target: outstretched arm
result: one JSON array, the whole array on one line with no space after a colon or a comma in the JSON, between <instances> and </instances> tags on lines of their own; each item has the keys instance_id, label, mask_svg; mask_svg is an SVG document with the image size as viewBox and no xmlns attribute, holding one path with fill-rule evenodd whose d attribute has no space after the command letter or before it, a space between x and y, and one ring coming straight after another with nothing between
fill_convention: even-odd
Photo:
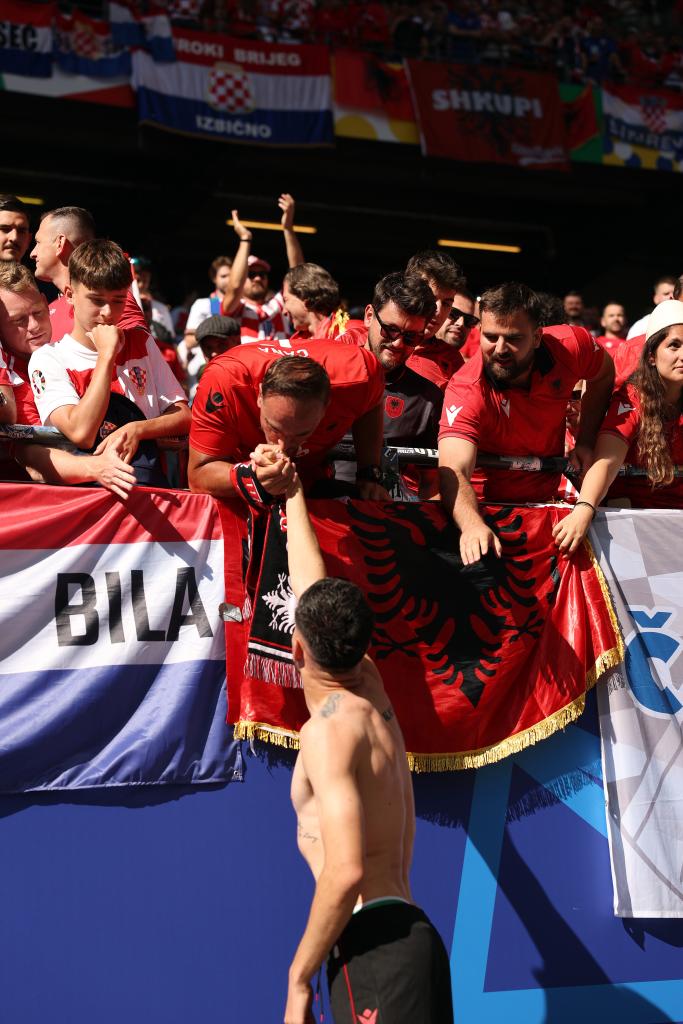
<instances>
[{"instance_id":1,"label":"outstretched arm","mask_svg":"<svg viewBox=\"0 0 683 1024\"><path fill-rule=\"evenodd\" d=\"M289 269L304 263L304 254L300 243L294 230L295 200L289 193L283 193L278 200L278 205L282 212L281 223L284 233L287 257Z\"/></svg>"},{"instance_id":2,"label":"outstretched arm","mask_svg":"<svg viewBox=\"0 0 683 1024\"><path fill-rule=\"evenodd\" d=\"M230 272L229 279L221 305L221 313L226 316L232 314L236 309L241 298L248 271L248 260L251 249L252 232L241 223L237 209L232 211L232 219L235 232L239 239L239 243Z\"/></svg>"},{"instance_id":3,"label":"outstretched arm","mask_svg":"<svg viewBox=\"0 0 683 1024\"><path fill-rule=\"evenodd\" d=\"M13 387L4 384L0 388L0 423L16 423L16 407Z\"/></svg>"},{"instance_id":4,"label":"outstretched arm","mask_svg":"<svg viewBox=\"0 0 683 1024\"><path fill-rule=\"evenodd\" d=\"M483 520L475 493L470 481L476 462L477 446L463 438L446 437L439 442L439 474L442 503L461 532L460 551L464 565L471 565L492 550L499 558L502 553L501 541Z\"/></svg>"},{"instance_id":5,"label":"outstretched arm","mask_svg":"<svg viewBox=\"0 0 683 1024\"><path fill-rule=\"evenodd\" d=\"M297 599L311 585L321 579L326 578L327 572L318 541L309 516L301 483L297 475L292 487L287 495L286 507L287 523L287 540L290 580L293 593Z\"/></svg>"}]
</instances>

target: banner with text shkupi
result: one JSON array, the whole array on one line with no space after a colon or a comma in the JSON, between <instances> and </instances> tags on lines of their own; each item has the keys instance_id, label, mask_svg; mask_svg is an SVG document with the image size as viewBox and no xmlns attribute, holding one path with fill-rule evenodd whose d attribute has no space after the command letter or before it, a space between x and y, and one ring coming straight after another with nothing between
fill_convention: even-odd
<instances>
[{"instance_id":1,"label":"banner with text shkupi","mask_svg":"<svg viewBox=\"0 0 683 1024\"><path fill-rule=\"evenodd\" d=\"M522 167L546 169L568 169L564 122L557 80L554 76L509 69L462 66L410 60L406 62L424 155L449 158L454 160L512 164Z\"/></svg>"}]
</instances>

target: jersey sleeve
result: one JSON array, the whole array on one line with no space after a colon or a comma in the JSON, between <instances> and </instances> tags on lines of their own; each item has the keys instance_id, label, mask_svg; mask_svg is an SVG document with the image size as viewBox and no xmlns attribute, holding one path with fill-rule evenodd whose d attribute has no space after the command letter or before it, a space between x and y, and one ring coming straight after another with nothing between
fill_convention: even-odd
<instances>
[{"instance_id":1,"label":"jersey sleeve","mask_svg":"<svg viewBox=\"0 0 683 1024\"><path fill-rule=\"evenodd\" d=\"M628 389L624 387L615 392L600 430L598 434L610 434L618 437L630 447L637 437L640 423L640 409L629 393Z\"/></svg>"},{"instance_id":2,"label":"jersey sleeve","mask_svg":"<svg viewBox=\"0 0 683 1024\"><path fill-rule=\"evenodd\" d=\"M154 384L159 406L161 412L176 402L187 402L187 397L182 387L161 352L153 336L149 335L147 342L147 352L154 380Z\"/></svg>"},{"instance_id":3,"label":"jersey sleeve","mask_svg":"<svg viewBox=\"0 0 683 1024\"><path fill-rule=\"evenodd\" d=\"M14 370L12 357L8 355L0 344L0 386L10 386L14 388L19 386L23 383L21 379Z\"/></svg>"},{"instance_id":4,"label":"jersey sleeve","mask_svg":"<svg viewBox=\"0 0 683 1024\"><path fill-rule=\"evenodd\" d=\"M284 300L282 292L280 290L261 306L261 310L259 316L260 320L272 319L283 312L284 308Z\"/></svg>"},{"instance_id":5,"label":"jersey sleeve","mask_svg":"<svg viewBox=\"0 0 683 1024\"><path fill-rule=\"evenodd\" d=\"M210 313L210 301L206 298L198 298L192 305L189 312L185 328L186 332L194 332L201 322L209 317Z\"/></svg>"},{"instance_id":6,"label":"jersey sleeve","mask_svg":"<svg viewBox=\"0 0 683 1024\"><path fill-rule=\"evenodd\" d=\"M383 368L375 356L363 347L360 351L365 361L368 373L367 399L365 409L358 415L362 415L369 410L374 408L382 402L384 397L385 381Z\"/></svg>"},{"instance_id":7,"label":"jersey sleeve","mask_svg":"<svg viewBox=\"0 0 683 1024\"><path fill-rule=\"evenodd\" d=\"M236 440L238 435L236 409L234 399L234 389L228 373L213 360L208 365L200 380L192 407L192 419L190 433L190 446L202 454L219 458L235 459L237 448Z\"/></svg>"},{"instance_id":8,"label":"jersey sleeve","mask_svg":"<svg viewBox=\"0 0 683 1024\"><path fill-rule=\"evenodd\" d=\"M582 327L572 327L573 342L569 350L575 360L576 379L592 380L599 373L603 365L604 351L587 330Z\"/></svg>"},{"instance_id":9,"label":"jersey sleeve","mask_svg":"<svg viewBox=\"0 0 683 1024\"><path fill-rule=\"evenodd\" d=\"M479 445L481 433L481 418L483 410L478 390L471 381L459 380L457 374L450 380L445 392L439 428L439 440L450 437L465 439L475 445Z\"/></svg>"},{"instance_id":10,"label":"jersey sleeve","mask_svg":"<svg viewBox=\"0 0 683 1024\"><path fill-rule=\"evenodd\" d=\"M126 293L126 298L122 314L117 326L124 330L137 327L141 327L146 330L147 326L144 314L134 295L131 286Z\"/></svg>"},{"instance_id":11,"label":"jersey sleeve","mask_svg":"<svg viewBox=\"0 0 683 1024\"><path fill-rule=\"evenodd\" d=\"M78 405L80 398L65 368L50 345L44 345L31 356L28 367L29 379L35 402L42 424L49 425L50 415L60 407Z\"/></svg>"}]
</instances>

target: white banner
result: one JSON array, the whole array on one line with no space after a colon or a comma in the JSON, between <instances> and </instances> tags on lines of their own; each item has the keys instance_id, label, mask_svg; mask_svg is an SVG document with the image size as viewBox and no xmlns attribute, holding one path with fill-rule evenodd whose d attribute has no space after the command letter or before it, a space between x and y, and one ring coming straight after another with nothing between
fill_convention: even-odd
<instances>
[{"instance_id":1,"label":"white banner","mask_svg":"<svg viewBox=\"0 0 683 1024\"><path fill-rule=\"evenodd\" d=\"M590 536L611 590L625 640L626 658L624 665L614 670L598 689L608 829L614 889L614 914L621 917L646 918L683 918L683 656L683 553L680 510L626 510L600 512Z\"/></svg>"}]
</instances>

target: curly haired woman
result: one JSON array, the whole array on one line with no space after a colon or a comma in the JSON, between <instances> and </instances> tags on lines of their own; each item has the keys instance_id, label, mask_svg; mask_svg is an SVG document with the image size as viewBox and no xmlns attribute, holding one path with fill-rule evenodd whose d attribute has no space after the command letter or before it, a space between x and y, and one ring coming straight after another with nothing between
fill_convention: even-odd
<instances>
[{"instance_id":1,"label":"curly haired woman","mask_svg":"<svg viewBox=\"0 0 683 1024\"><path fill-rule=\"evenodd\" d=\"M586 535L597 506L606 496L608 501L638 507L654 507L683 508L683 480L674 476L677 466L683 464L683 301L667 300L656 306L649 319L645 343L638 366L625 386L615 393L596 443L593 462L586 474L574 510L553 529L555 540L561 551L572 555ZM646 470L646 476L617 478L617 474L624 463Z\"/></svg>"}]
</instances>

